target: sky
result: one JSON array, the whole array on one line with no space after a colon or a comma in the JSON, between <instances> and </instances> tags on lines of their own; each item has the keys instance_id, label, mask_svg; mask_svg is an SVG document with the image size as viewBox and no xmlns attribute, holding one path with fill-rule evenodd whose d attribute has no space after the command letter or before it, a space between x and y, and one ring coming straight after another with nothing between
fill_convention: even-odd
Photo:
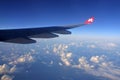
<instances>
[{"instance_id":1,"label":"sky","mask_svg":"<svg viewBox=\"0 0 120 80\"><path fill-rule=\"evenodd\" d=\"M65 25L82 23L87 19L92 16L96 17L95 18L95 22L93 24L71 30L73 33L74 34L84 35L96 37L102 36L103 37L107 37L118 38L120 34L120 11L120 1L118 0L0 0L0 29L7 28L13 28L36 27L43 27L59 25Z\"/></svg>"}]
</instances>

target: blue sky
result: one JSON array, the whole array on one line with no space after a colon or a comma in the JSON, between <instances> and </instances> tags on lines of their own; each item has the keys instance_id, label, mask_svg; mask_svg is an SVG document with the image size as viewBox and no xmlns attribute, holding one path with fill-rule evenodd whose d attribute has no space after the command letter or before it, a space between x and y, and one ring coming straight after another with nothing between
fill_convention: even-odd
<instances>
[{"instance_id":1,"label":"blue sky","mask_svg":"<svg viewBox=\"0 0 120 80\"><path fill-rule=\"evenodd\" d=\"M112 37L119 37L120 33L120 8L120 1L118 0L0 0L0 28L13 28L32 27L39 27L39 26L43 27L55 25L63 25L80 23L84 22L87 19L92 16L96 17L95 18L95 22L91 25L89 25L84 27L73 29L73 34L78 34L90 36L102 36L107 37L105 36Z\"/></svg>"}]
</instances>

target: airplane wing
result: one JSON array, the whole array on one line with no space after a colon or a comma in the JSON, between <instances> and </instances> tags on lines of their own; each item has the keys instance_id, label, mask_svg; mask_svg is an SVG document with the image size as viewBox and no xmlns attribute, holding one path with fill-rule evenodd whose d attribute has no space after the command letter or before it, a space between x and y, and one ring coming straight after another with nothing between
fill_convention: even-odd
<instances>
[{"instance_id":1,"label":"airplane wing","mask_svg":"<svg viewBox=\"0 0 120 80\"><path fill-rule=\"evenodd\" d=\"M60 37L56 34L71 34L71 32L66 29L69 29L79 27L89 24L90 24L94 21L94 17L92 17L90 18L83 23L81 24L72 25L62 26L54 26L46 27L34 28L30 28L16 29L8 29L0 30L0 41L3 42L16 43L23 44L36 43L36 40L30 39L33 38L51 38Z\"/></svg>"}]
</instances>

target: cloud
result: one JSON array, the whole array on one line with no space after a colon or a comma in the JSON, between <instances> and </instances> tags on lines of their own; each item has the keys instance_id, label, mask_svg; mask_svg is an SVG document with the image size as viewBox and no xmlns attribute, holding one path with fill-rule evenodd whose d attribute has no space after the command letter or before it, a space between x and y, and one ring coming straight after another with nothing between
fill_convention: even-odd
<instances>
[{"instance_id":1,"label":"cloud","mask_svg":"<svg viewBox=\"0 0 120 80\"><path fill-rule=\"evenodd\" d=\"M4 74L13 73L16 71L16 65L15 65L12 67L11 67L6 64L2 64L4 65L0 65L0 74Z\"/></svg>"},{"instance_id":2,"label":"cloud","mask_svg":"<svg viewBox=\"0 0 120 80\"><path fill-rule=\"evenodd\" d=\"M61 58L61 60L66 66L70 66L72 64L65 58Z\"/></svg>"},{"instance_id":3,"label":"cloud","mask_svg":"<svg viewBox=\"0 0 120 80\"><path fill-rule=\"evenodd\" d=\"M9 72L12 73L14 73L17 69L16 70L16 65L15 65L11 68L10 68Z\"/></svg>"},{"instance_id":4,"label":"cloud","mask_svg":"<svg viewBox=\"0 0 120 80\"><path fill-rule=\"evenodd\" d=\"M100 48L104 50L111 50L115 49L118 45L116 43L112 42L100 42L96 44L98 49L99 48Z\"/></svg>"},{"instance_id":5,"label":"cloud","mask_svg":"<svg viewBox=\"0 0 120 80\"><path fill-rule=\"evenodd\" d=\"M57 53L57 48L55 46L53 49L54 54L55 53Z\"/></svg>"},{"instance_id":6,"label":"cloud","mask_svg":"<svg viewBox=\"0 0 120 80\"><path fill-rule=\"evenodd\" d=\"M95 55L87 57L85 56L80 57L76 60L79 62L76 63L73 58L75 53L71 52L70 50L71 46L74 47L74 46L78 48L81 47L87 48L91 48L108 49L112 49L118 46L116 44L111 42L101 43L99 45L99 42L95 43L89 43L89 42L87 43L83 41L84 42L80 42L80 44L77 44L76 42L69 44L56 44L52 46L48 46L48 48L44 50L45 52L50 54L51 52L51 47L52 49L54 54L55 52L55 55L59 56L59 57L61 61L59 62L58 63L59 66L67 66L79 69L85 70L87 72L85 73L91 74L96 76L109 78L113 80L120 80L118 79L120 75L119 71L120 72L119 68L115 67L117 66L112 66L115 65L111 62L106 60L106 56L102 55ZM6 64L0 65L0 74L10 74L10 75L16 71L16 65L19 64L30 63L34 61L35 59L33 55L33 54L29 53L27 54L22 54L24 55L17 54L17 56L15 55L13 59L9 59L9 65ZM45 61L40 62L44 64L47 65L52 65L54 64L54 60L51 60L49 63ZM33 49L31 49L31 51L32 53L36 53L37 51ZM120 53L118 52L117 52L118 54ZM14 54L15 53L11 54L14 55ZM5 80L7 79L2 79ZM82 55L81 53L80 55Z\"/></svg>"},{"instance_id":7,"label":"cloud","mask_svg":"<svg viewBox=\"0 0 120 80\"><path fill-rule=\"evenodd\" d=\"M76 43L74 43L74 46L78 46L77 45L80 47L93 48L91 49L97 48L105 50L111 50L115 49L118 45L114 42L110 41L100 41L94 42L96 41L92 42L94 41L83 41L78 44ZM81 44L82 43L82 46Z\"/></svg>"},{"instance_id":8,"label":"cloud","mask_svg":"<svg viewBox=\"0 0 120 80\"><path fill-rule=\"evenodd\" d=\"M59 54L62 62L67 66L70 66L71 64L69 60L70 60L72 53L65 53L63 52Z\"/></svg>"},{"instance_id":9,"label":"cloud","mask_svg":"<svg viewBox=\"0 0 120 80\"><path fill-rule=\"evenodd\" d=\"M94 55L90 57L83 56L78 58L78 62L76 63L72 60L75 60L71 58L73 58L73 53L68 51L70 46L74 46L73 45L75 46L79 44L76 43L72 43L68 45L64 44L62 44L54 45L53 50L53 52L57 54L59 57L60 55L60 58L62 62L61 64L61 62L57 63L61 66L66 65L64 66L69 66L74 68L81 69L86 71L86 73L91 74L95 76L103 77L108 78L112 80L119 80L120 72L119 68L116 67L118 66L113 66L114 64L110 61L109 61L107 56L103 55ZM116 48L117 46L118 45L112 42L99 42L99 41L95 43L94 42L92 43L93 42L89 43L89 41L86 45L86 42L82 42L82 45L78 47L94 48L97 48L105 50L112 50Z\"/></svg>"},{"instance_id":10,"label":"cloud","mask_svg":"<svg viewBox=\"0 0 120 80\"><path fill-rule=\"evenodd\" d=\"M90 59L91 62L98 63L102 61L103 59L104 61L105 56L103 55L101 56L92 56Z\"/></svg>"},{"instance_id":11,"label":"cloud","mask_svg":"<svg viewBox=\"0 0 120 80\"><path fill-rule=\"evenodd\" d=\"M111 50L117 47L117 44L116 44L112 42L108 42L101 45L102 50L103 49L107 49Z\"/></svg>"},{"instance_id":12,"label":"cloud","mask_svg":"<svg viewBox=\"0 0 120 80\"><path fill-rule=\"evenodd\" d=\"M117 45L117 44L110 42L112 43L107 43L107 46L110 47L116 47Z\"/></svg>"},{"instance_id":13,"label":"cloud","mask_svg":"<svg viewBox=\"0 0 120 80\"><path fill-rule=\"evenodd\" d=\"M99 63L99 56L94 56L92 57L91 57L90 61L94 62L95 63Z\"/></svg>"},{"instance_id":14,"label":"cloud","mask_svg":"<svg viewBox=\"0 0 120 80\"><path fill-rule=\"evenodd\" d=\"M4 65L0 65L0 74L4 74L9 73L10 67L6 64L2 64Z\"/></svg>"},{"instance_id":15,"label":"cloud","mask_svg":"<svg viewBox=\"0 0 120 80\"><path fill-rule=\"evenodd\" d=\"M26 54L22 56L17 59L17 62L23 63L24 62L33 62L33 60L34 60L32 55L30 54Z\"/></svg>"},{"instance_id":16,"label":"cloud","mask_svg":"<svg viewBox=\"0 0 120 80\"><path fill-rule=\"evenodd\" d=\"M11 64L15 65L21 63L30 63L34 61L34 59L32 55L28 53L29 54L26 54L22 55L13 61L12 61L8 63Z\"/></svg>"},{"instance_id":17,"label":"cloud","mask_svg":"<svg viewBox=\"0 0 120 80\"><path fill-rule=\"evenodd\" d=\"M79 63L80 66L81 64L81 67L87 67L89 65L86 59L86 57L82 57L84 56L81 57L78 59Z\"/></svg>"},{"instance_id":18,"label":"cloud","mask_svg":"<svg viewBox=\"0 0 120 80\"><path fill-rule=\"evenodd\" d=\"M89 48L96 48L96 45L92 44L87 46Z\"/></svg>"},{"instance_id":19,"label":"cloud","mask_svg":"<svg viewBox=\"0 0 120 80\"><path fill-rule=\"evenodd\" d=\"M1 78L1 80L13 80L13 77L12 77L8 75L3 75Z\"/></svg>"},{"instance_id":20,"label":"cloud","mask_svg":"<svg viewBox=\"0 0 120 80\"><path fill-rule=\"evenodd\" d=\"M72 53L70 52L66 54L66 58L71 58L72 57Z\"/></svg>"},{"instance_id":21,"label":"cloud","mask_svg":"<svg viewBox=\"0 0 120 80\"><path fill-rule=\"evenodd\" d=\"M106 65L102 66L99 66L98 69L94 69L93 71L89 72L90 73L97 76L100 76L111 79L112 80L119 80L120 72L119 68L114 67L110 64L106 62L107 63L103 63ZM100 63L100 65L101 65L101 64Z\"/></svg>"},{"instance_id":22,"label":"cloud","mask_svg":"<svg viewBox=\"0 0 120 80\"><path fill-rule=\"evenodd\" d=\"M68 45L62 44L57 45L59 46L55 46L58 52L58 50L60 50L64 51L65 50L68 48Z\"/></svg>"},{"instance_id":23,"label":"cloud","mask_svg":"<svg viewBox=\"0 0 120 80\"><path fill-rule=\"evenodd\" d=\"M87 60L86 61L86 57L83 56L78 59L79 64L73 65L71 66L73 67L81 69L88 70L92 69L94 66L89 64Z\"/></svg>"},{"instance_id":24,"label":"cloud","mask_svg":"<svg viewBox=\"0 0 120 80\"><path fill-rule=\"evenodd\" d=\"M63 66L63 64L61 62L57 63L61 66Z\"/></svg>"},{"instance_id":25,"label":"cloud","mask_svg":"<svg viewBox=\"0 0 120 80\"><path fill-rule=\"evenodd\" d=\"M61 60L62 61L64 65L69 66L71 65L71 61L70 63L71 60L70 57L71 59L72 54L73 53L69 52L66 51L68 47L69 46L64 44L60 44L58 45L54 45L53 52L59 55ZM60 63L60 65L61 65L61 64Z\"/></svg>"},{"instance_id":26,"label":"cloud","mask_svg":"<svg viewBox=\"0 0 120 80\"><path fill-rule=\"evenodd\" d=\"M83 69L84 70L88 73L96 76L99 76L111 79L112 80L119 80L120 72L119 66L118 69L116 66L112 66L115 65L111 62L106 60L106 56L102 55L100 56L91 56L90 60L91 61L87 60L87 58L83 56L78 59L79 64L74 65L70 65L74 68ZM96 64L94 64L90 63L90 61L94 63Z\"/></svg>"}]
</instances>

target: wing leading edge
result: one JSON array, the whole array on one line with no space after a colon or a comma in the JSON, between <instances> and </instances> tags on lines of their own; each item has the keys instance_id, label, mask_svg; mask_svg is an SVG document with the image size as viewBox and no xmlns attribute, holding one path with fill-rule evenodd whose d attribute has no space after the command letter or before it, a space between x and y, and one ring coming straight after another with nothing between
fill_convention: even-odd
<instances>
[{"instance_id":1,"label":"wing leading edge","mask_svg":"<svg viewBox=\"0 0 120 80\"><path fill-rule=\"evenodd\" d=\"M91 17L82 24L71 25L63 26L53 26L47 27L33 28L16 29L12 29L0 30L0 41L3 42L16 43L23 44L36 43L36 40L30 39L33 38L51 38L60 37L56 34L71 34L71 32L66 29L70 29L83 26L89 24L90 24L94 21L94 17Z\"/></svg>"}]
</instances>

